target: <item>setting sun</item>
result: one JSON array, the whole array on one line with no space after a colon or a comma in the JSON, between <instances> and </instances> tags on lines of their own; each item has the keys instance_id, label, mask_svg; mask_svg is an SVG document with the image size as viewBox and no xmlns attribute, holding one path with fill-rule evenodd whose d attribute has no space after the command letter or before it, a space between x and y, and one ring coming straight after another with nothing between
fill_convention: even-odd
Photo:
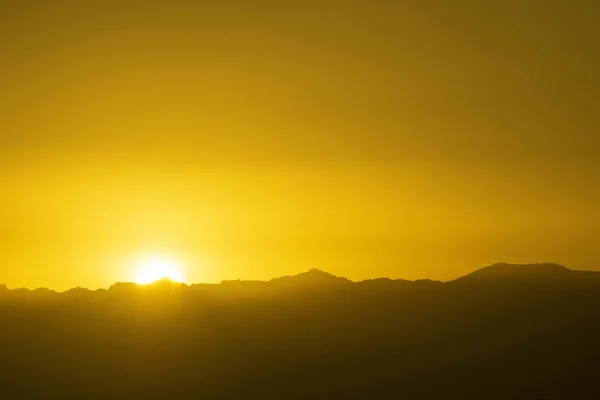
<instances>
[{"instance_id":1,"label":"setting sun","mask_svg":"<svg viewBox=\"0 0 600 400\"><path fill-rule=\"evenodd\" d=\"M139 284L147 284L165 278L175 282L183 282L184 280L183 274L180 267L175 262L157 257L141 260L135 276L135 282Z\"/></svg>"}]
</instances>

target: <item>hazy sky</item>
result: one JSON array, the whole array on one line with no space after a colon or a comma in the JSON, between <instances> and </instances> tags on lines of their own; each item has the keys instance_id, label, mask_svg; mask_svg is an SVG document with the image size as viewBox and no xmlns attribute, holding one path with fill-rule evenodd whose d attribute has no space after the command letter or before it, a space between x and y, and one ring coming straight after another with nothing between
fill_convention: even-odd
<instances>
[{"instance_id":1,"label":"hazy sky","mask_svg":"<svg viewBox=\"0 0 600 400\"><path fill-rule=\"evenodd\" d=\"M315 267L354 279L377 277L450 279L497 261L519 262L550 261L581 269L600 269L600 35L600 1L568 0L260 1L110 1L0 0L0 282L13 287L99 287L131 278L134 260L152 253L167 253L184 264L188 282L228 279L266 279Z\"/></svg>"}]
</instances>

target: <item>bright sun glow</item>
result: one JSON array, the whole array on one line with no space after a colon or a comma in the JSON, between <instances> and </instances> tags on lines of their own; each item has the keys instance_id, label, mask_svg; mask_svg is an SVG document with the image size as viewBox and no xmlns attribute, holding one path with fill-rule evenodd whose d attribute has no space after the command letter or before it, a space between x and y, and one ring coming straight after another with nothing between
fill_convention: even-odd
<instances>
[{"instance_id":1,"label":"bright sun glow","mask_svg":"<svg viewBox=\"0 0 600 400\"><path fill-rule=\"evenodd\" d=\"M141 262L140 263L135 276L135 282L139 284L147 284L158 280L167 278L175 282L183 282L184 278L180 268L175 262L157 257L146 259Z\"/></svg>"}]
</instances>

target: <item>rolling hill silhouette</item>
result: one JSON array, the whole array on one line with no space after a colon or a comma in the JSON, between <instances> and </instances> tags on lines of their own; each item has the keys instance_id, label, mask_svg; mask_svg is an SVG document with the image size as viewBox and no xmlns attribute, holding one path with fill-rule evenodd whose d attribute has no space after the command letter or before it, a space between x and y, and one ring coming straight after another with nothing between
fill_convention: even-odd
<instances>
[{"instance_id":1,"label":"rolling hill silhouette","mask_svg":"<svg viewBox=\"0 0 600 400\"><path fill-rule=\"evenodd\" d=\"M542 280L559 278L565 278L567 275L576 272L560 265L551 263L533 264L516 264L498 263L478 270L457 280L479 281L520 280Z\"/></svg>"},{"instance_id":2,"label":"rolling hill silhouette","mask_svg":"<svg viewBox=\"0 0 600 400\"><path fill-rule=\"evenodd\" d=\"M93 290L76 288L60 293L45 289L9 289L0 284L0 388L2 399L56 398L297 399L315 398L366 399L600 399L600 384L596 381L600 360L600 272L575 271L556 264L513 265L496 263L450 282L394 280L383 278L355 282L315 269L300 274L263 281L225 281L220 284L183 284L164 280L143 286L131 283L116 283L107 289Z\"/></svg>"},{"instance_id":3,"label":"rolling hill silhouette","mask_svg":"<svg viewBox=\"0 0 600 400\"><path fill-rule=\"evenodd\" d=\"M185 290L196 291L204 289L222 287L253 288L251 287L272 288L282 287L291 288L307 288L348 285L378 288L405 288L413 286L425 287L430 286L452 285L458 283L481 283L504 284L528 282L541 285L553 281L565 283L575 281L586 283L600 281L600 272L572 270L562 265L551 263L527 264L519 264L497 263L480 269L451 281L445 282L424 279L413 281L402 279L378 278L355 282L343 277L339 277L321 270L314 268L296 275L284 276L266 281L226 280L218 284L197 284L187 285L183 283L174 282L166 278L145 285L129 282L118 282L111 286L108 290L100 289L94 291L80 287L74 288L62 293L66 295L81 296L95 292L120 293L140 293L145 291L178 290ZM21 288L11 290L4 284L0 284L0 293L8 293L35 294L42 296L61 295L61 293L45 288L38 288L33 290Z\"/></svg>"}]
</instances>

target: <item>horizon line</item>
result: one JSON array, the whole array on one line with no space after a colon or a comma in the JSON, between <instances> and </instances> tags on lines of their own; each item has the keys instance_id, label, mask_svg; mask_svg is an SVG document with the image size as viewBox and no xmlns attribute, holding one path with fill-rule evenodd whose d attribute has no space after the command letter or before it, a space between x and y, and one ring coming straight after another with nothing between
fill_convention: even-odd
<instances>
[{"instance_id":1,"label":"horizon line","mask_svg":"<svg viewBox=\"0 0 600 400\"><path fill-rule=\"evenodd\" d=\"M345 280L351 283L358 283L376 280L385 280L411 282L417 282L424 281L444 283L452 282L482 270L496 266L510 266L514 267L537 266L549 266L560 267L568 271L581 272L600 272L600 270L574 270L560 264L551 262L527 263L516 263L499 262L482 267L471 272L453 279L447 280L439 280L428 278L415 279L391 278L385 276L355 280L342 276L338 276L321 269L316 268L312 268L305 270L293 275L285 275L272 278L267 280L237 279L225 279L218 282L197 282L189 283L184 281L180 282L164 277L148 283L140 283L132 281L117 281L107 287L89 288L81 286L76 286L63 290L57 290L42 286L33 288L24 286L9 288L7 284L0 283L0 290L15 291L23 290L32 292L41 290L53 292L59 294L79 289L93 292L100 291L108 291L113 287L120 284L127 285L134 285L140 287L150 287L162 282L189 287L197 285L204 285L217 286L232 283L268 283L280 279L291 278L314 272L321 273L341 280Z\"/></svg>"}]
</instances>

